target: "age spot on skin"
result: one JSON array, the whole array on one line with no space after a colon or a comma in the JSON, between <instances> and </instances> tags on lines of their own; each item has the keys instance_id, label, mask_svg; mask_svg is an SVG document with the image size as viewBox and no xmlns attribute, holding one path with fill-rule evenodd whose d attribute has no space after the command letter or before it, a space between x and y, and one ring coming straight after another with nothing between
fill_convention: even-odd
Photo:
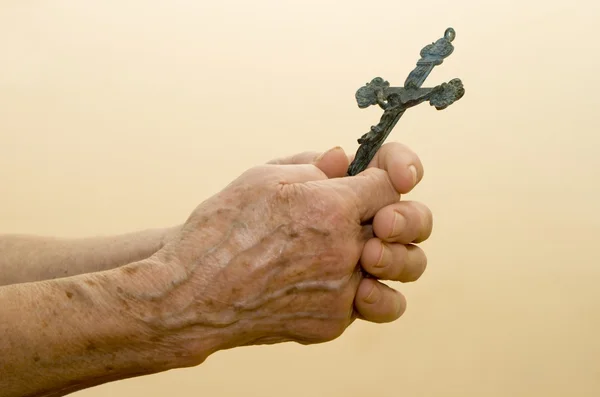
<instances>
[{"instance_id":1,"label":"age spot on skin","mask_svg":"<svg viewBox=\"0 0 600 397\"><path fill-rule=\"evenodd\" d=\"M124 308L124 309L128 311L130 308L130 307L126 300L122 299L120 299L121 302Z\"/></svg>"},{"instance_id":2,"label":"age spot on skin","mask_svg":"<svg viewBox=\"0 0 600 397\"><path fill-rule=\"evenodd\" d=\"M216 210L216 214L217 216L221 216L227 213L228 211L229 213L229 210L225 208L221 207Z\"/></svg>"},{"instance_id":3,"label":"age spot on skin","mask_svg":"<svg viewBox=\"0 0 600 397\"><path fill-rule=\"evenodd\" d=\"M36 353L33 358L34 362L39 362L40 360L40 356Z\"/></svg>"},{"instance_id":4,"label":"age spot on skin","mask_svg":"<svg viewBox=\"0 0 600 397\"><path fill-rule=\"evenodd\" d=\"M117 287L116 290L118 293L123 293L123 289L121 287Z\"/></svg>"},{"instance_id":5,"label":"age spot on skin","mask_svg":"<svg viewBox=\"0 0 600 397\"><path fill-rule=\"evenodd\" d=\"M131 275L135 274L138 270L136 267L131 267L127 266L122 269L124 273Z\"/></svg>"},{"instance_id":6,"label":"age spot on skin","mask_svg":"<svg viewBox=\"0 0 600 397\"><path fill-rule=\"evenodd\" d=\"M66 295L70 300L73 296L73 293L72 293L68 291L66 291Z\"/></svg>"}]
</instances>

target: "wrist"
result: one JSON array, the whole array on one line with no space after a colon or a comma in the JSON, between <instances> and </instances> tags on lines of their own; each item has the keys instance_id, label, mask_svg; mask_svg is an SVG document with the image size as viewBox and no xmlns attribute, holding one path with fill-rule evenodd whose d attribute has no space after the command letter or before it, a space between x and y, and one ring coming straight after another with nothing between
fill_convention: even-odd
<instances>
[{"instance_id":1,"label":"wrist","mask_svg":"<svg viewBox=\"0 0 600 397\"><path fill-rule=\"evenodd\" d=\"M160 259L157 254L147 259L124 266L105 275L98 275L107 296L108 304L126 325L128 335L134 335L136 352L144 362L153 364L148 368L152 373L182 367L195 366L206 360L212 353L228 347L233 333L233 324L219 322L215 316L200 317L207 312L201 303L195 301L196 294L189 293L189 289L197 289L199 285L191 283L191 275L178 266Z\"/></svg>"},{"instance_id":2,"label":"wrist","mask_svg":"<svg viewBox=\"0 0 600 397\"><path fill-rule=\"evenodd\" d=\"M190 306L173 287L178 279L176 267L168 266L152 258L106 271L32 283L15 284L0 288L0 317L7 320L0 323L0 351L7 352L0 359L0 366L8 369L0 378L0 394L10 396L62 395L104 383L199 364L214 352L226 346L226 331L200 324L196 326L181 315L181 308Z\"/></svg>"}]
</instances>

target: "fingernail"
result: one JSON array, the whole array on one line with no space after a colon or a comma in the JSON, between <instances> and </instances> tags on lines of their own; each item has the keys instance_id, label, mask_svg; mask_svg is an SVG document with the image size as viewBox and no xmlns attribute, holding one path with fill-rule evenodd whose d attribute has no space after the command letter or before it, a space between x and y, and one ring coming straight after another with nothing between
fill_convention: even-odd
<instances>
[{"instance_id":1,"label":"fingernail","mask_svg":"<svg viewBox=\"0 0 600 397\"><path fill-rule=\"evenodd\" d=\"M330 149L316 157L315 162L317 162L319 161L328 154L336 150L338 150L343 149L339 146L335 146L335 147Z\"/></svg>"},{"instance_id":2,"label":"fingernail","mask_svg":"<svg viewBox=\"0 0 600 397\"><path fill-rule=\"evenodd\" d=\"M409 171L411 172L413 180L413 186L416 185L418 176L417 175L417 170L415 166L414 165L410 165L409 167Z\"/></svg>"},{"instance_id":3,"label":"fingernail","mask_svg":"<svg viewBox=\"0 0 600 397\"><path fill-rule=\"evenodd\" d=\"M372 282L372 288L368 295L364 298L364 302L371 304L375 303L380 300L381 293L378 286L377 286L376 282Z\"/></svg>"},{"instance_id":4,"label":"fingernail","mask_svg":"<svg viewBox=\"0 0 600 397\"><path fill-rule=\"evenodd\" d=\"M397 212L394 212L394 221L393 230L389 237L392 237L400 235L400 234L405 227L406 225L406 220L402 215Z\"/></svg>"},{"instance_id":5,"label":"fingernail","mask_svg":"<svg viewBox=\"0 0 600 397\"><path fill-rule=\"evenodd\" d=\"M378 262L375 266L375 267L380 268L386 267L391 261L391 253L390 251L383 242L381 242L382 250L381 255Z\"/></svg>"}]
</instances>

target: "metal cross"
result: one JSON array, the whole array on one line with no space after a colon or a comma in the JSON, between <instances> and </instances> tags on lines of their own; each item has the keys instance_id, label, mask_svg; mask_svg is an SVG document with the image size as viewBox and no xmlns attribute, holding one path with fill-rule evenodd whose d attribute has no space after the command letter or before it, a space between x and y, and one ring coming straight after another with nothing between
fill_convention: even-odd
<instances>
[{"instance_id":1,"label":"metal cross","mask_svg":"<svg viewBox=\"0 0 600 397\"><path fill-rule=\"evenodd\" d=\"M403 87L390 87L389 83L380 77L375 78L356 92L356 98L359 108L364 108L377 104L385 111L377 125L371 127L370 131L358 139L359 146L355 158L349 167L347 172L350 177L365 170L398 121L407 109L427 101L438 110L442 110L463 97L465 92L461 79L455 79L432 88L420 88L435 66L442 64L444 59L451 55L454 50L452 43L456 35L454 29L448 28L442 38L431 44L424 47L420 53L421 59L417 62L417 66L409 75L405 82Z\"/></svg>"}]
</instances>

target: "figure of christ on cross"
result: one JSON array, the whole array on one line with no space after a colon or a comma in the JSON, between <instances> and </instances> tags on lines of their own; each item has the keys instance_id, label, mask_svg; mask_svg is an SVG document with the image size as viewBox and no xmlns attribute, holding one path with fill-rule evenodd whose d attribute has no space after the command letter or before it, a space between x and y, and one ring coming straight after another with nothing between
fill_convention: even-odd
<instances>
[{"instance_id":1,"label":"figure of christ on cross","mask_svg":"<svg viewBox=\"0 0 600 397\"><path fill-rule=\"evenodd\" d=\"M452 42L456 35L454 29L448 28L442 38L431 44L424 47L420 53L421 59L417 62L417 66L409 75L405 82L404 87L390 87L389 83L380 77L375 78L356 92L356 98L359 108L364 108L377 104L384 110L379 123L371 127L370 131L358 139L359 146L354 160L349 166L347 174L351 176L360 173L366 168L406 110L411 107L427 101L438 110L443 110L464 96L465 91L461 79L455 79L432 88L420 88L435 66L442 64L444 59L451 55L454 49Z\"/></svg>"}]
</instances>

